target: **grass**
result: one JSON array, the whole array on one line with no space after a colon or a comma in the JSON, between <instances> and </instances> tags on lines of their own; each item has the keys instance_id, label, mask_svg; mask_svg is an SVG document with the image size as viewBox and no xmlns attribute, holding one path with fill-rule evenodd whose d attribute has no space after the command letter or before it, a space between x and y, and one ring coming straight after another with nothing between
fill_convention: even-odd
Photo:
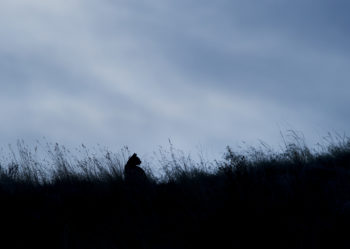
<instances>
[{"instance_id":1,"label":"grass","mask_svg":"<svg viewBox=\"0 0 350 249\"><path fill-rule=\"evenodd\" d=\"M292 139L287 139L280 151L275 151L264 144L257 148L252 147L238 153L228 147L222 159L211 162L201 159L196 161L184 153L176 150L171 145L169 150L160 150L151 162L144 162L141 166L145 168L150 181L142 186L128 184L123 177L123 168L131 152L126 147L116 154L104 149L99 149L99 153L92 152L84 146L73 152L57 144L38 145L46 156L37 155L38 148L31 149L22 142L18 142L16 150L10 148L9 154L3 153L0 170L0 220L4 230L0 235L1 248L102 248L253 248L265 246L271 248L349 248L350 243L348 239L350 219L350 139L346 137L329 137L315 149L308 148L299 136L292 132ZM157 166L160 170L152 171Z\"/></svg>"}]
</instances>

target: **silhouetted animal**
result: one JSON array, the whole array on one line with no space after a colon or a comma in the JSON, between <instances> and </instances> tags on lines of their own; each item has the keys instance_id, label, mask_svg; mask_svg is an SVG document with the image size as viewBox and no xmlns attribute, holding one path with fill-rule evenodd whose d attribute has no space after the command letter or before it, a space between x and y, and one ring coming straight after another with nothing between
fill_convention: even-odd
<instances>
[{"instance_id":1,"label":"silhouetted animal","mask_svg":"<svg viewBox=\"0 0 350 249\"><path fill-rule=\"evenodd\" d=\"M129 159L125 166L124 171L125 180L129 182L140 184L144 183L148 181L148 179L144 171L141 167L139 167L137 166L141 164L141 161L139 157L138 157L136 153L134 153Z\"/></svg>"}]
</instances>

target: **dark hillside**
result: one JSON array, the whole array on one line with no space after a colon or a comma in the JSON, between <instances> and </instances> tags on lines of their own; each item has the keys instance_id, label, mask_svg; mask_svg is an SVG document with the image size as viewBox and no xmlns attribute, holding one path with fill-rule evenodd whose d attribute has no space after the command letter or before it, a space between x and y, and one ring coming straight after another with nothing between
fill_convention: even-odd
<instances>
[{"instance_id":1,"label":"dark hillside","mask_svg":"<svg viewBox=\"0 0 350 249\"><path fill-rule=\"evenodd\" d=\"M141 184L136 184L124 181L121 170L125 160L118 160L107 153L104 160L98 160L93 157L77 161L75 165L65 159L61 149L57 146L54 151L56 168L46 176L30 158L23 147L18 160L2 167L0 179L1 225L1 248L57 248L68 249L147 248L172 249L197 248L255 248L264 246L266 248L349 248L350 200L350 141L329 146L321 152L311 152L308 148L290 143L282 153L264 153L252 150L250 154L238 155L228 148L224 160L216 162L215 167L210 169L193 165L186 165L174 157L167 162L163 161L166 173L159 179L149 174L150 180Z\"/></svg>"}]
</instances>

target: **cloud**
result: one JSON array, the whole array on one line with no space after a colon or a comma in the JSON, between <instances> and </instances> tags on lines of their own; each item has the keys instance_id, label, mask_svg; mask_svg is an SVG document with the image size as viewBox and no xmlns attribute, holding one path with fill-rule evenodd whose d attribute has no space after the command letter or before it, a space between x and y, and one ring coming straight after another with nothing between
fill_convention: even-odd
<instances>
[{"instance_id":1,"label":"cloud","mask_svg":"<svg viewBox=\"0 0 350 249\"><path fill-rule=\"evenodd\" d=\"M109 146L120 146L127 144L137 150L148 152L172 138L180 148L190 149L199 144L220 152L226 145L245 140L252 143L261 139L277 145L279 137L279 126L292 126L313 138L328 130L348 131L348 114L349 70L349 36L347 31L350 23L346 10L349 5L346 1L275 1L267 0L227 1L188 1L154 0L145 2L135 1L54 0L44 1L5 0L0 3L0 115L4 117L0 133L6 144L18 138L34 139L43 136L74 145L81 142L105 144Z\"/></svg>"}]
</instances>

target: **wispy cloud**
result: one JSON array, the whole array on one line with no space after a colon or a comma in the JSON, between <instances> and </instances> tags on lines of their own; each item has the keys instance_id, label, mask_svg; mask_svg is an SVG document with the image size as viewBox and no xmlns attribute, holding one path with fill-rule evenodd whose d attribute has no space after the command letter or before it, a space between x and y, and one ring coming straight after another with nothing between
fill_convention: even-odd
<instances>
[{"instance_id":1,"label":"wispy cloud","mask_svg":"<svg viewBox=\"0 0 350 249\"><path fill-rule=\"evenodd\" d=\"M348 29L350 22L347 12L350 4L342 0L302 1L272 1L268 0L228 1L173 1L169 0L135 1L52 0L44 1L4 0L0 4L0 114L3 118L0 132L3 143L12 143L18 138L39 138L43 136L73 145L81 142L105 144L109 146L120 146L127 144L137 150L148 152L172 138L178 146L188 149L200 144L218 151L228 145L242 140L253 141L261 139L276 145L279 135L278 126L288 124L314 138L320 132L333 131L348 132L349 112L346 107L350 104L348 98L350 72L348 68L350 57Z\"/></svg>"}]
</instances>

